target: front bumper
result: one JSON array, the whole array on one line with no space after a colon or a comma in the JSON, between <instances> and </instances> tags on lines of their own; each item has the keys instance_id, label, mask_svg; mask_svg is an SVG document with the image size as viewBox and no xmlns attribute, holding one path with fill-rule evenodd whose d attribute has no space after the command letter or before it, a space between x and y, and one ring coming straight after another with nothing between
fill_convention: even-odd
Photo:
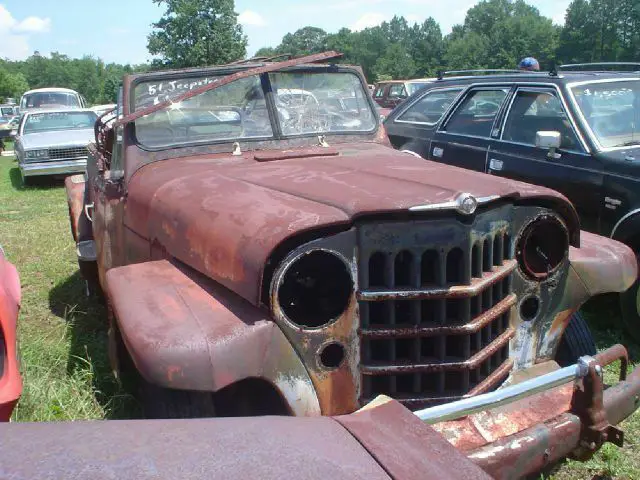
<instances>
[{"instance_id":1,"label":"front bumper","mask_svg":"<svg viewBox=\"0 0 640 480\"><path fill-rule=\"evenodd\" d=\"M34 163L21 163L20 166L22 177L48 175L70 174L81 173L86 170L87 158L79 158L81 159L65 160L56 160Z\"/></svg>"},{"instance_id":2,"label":"front bumper","mask_svg":"<svg viewBox=\"0 0 640 480\"><path fill-rule=\"evenodd\" d=\"M566 457L586 460L607 441L622 447L623 432L614 427L640 407L640 367L627 376L628 357L625 347L617 345L596 356L575 366L576 376L568 379L572 384L559 385L559 372L554 372L489 394L418 412L415 416L424 418L454 446L494 478L520 478L539 471L551 464ZM602 367L621 360L620 382L605 390L602 378ZM469 401L480 404L483 396L503 397L495 402L498 406L489 410L470 409ZM511 394L516 394L512 403L508 403ZM546 382L549 389L539 388Z\"/></svg>"}]
</instances>

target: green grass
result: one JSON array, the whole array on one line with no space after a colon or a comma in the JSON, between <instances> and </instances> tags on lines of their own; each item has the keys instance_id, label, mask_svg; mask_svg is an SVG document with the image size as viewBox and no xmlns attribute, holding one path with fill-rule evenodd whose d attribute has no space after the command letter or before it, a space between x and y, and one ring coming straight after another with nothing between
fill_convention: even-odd
<instances>
[{"instance_id":1,"label":"green grass","mask_svg":"<svg viewBox=\"0 0 640 480\"><path fill-rule=\"evenodd\" d=\"M34 187L23 188L16 162L11 157L0 157L0 240L8 257L19 268L22 284L23 302L19 323L19 337L24 385L24 392L12 419L18 421L44 421L135 417L139 410L135 400L121 390L111 375L106 352L106 315L104 307L93 299L85 298L81 279L78 272L73 243L70 232L64 188L61 181L44 180ZM565 462L550 475L555 479L614 478L640 479L640 414L636 413L621 426L625 429L626 445L622 450L608 444L590 462ZM614 343L630 345L632 360L640 360L640 348L622 335L615 321L620 314L614 297L604 297L592 300L585 310L600 350ZM607 371L607 380L615 381L614 368Z\"/></svg>"}]
</instances>

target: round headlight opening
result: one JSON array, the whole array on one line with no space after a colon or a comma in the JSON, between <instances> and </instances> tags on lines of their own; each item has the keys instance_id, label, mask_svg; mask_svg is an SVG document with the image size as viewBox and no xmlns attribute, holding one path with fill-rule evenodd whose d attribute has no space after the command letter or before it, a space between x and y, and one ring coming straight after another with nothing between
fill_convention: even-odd
<instances>
[{"instance_id":1,"label":"round headlight opening","mask_svg":"<svg viewBox=\"0 0 640 480\"><path fill-rule=\"evenodd\" d=\"M277 296L279 306L288 319L297 325L309 328L316 328L327 324L337 319L348 307L353 288L353 282L349 268L342 259L332 252L321 250L316 250L302 255L289 264L280 281Z\"/></svg>"},{"instance_id":2,"label":"round headlight opening","mask_svg":"<svg viewBox=\"0 0 640 480\"><path fill-rule=\"evenodd\" d=\"M525 275L535 280L541 281L547 278L560 266L567 255L569 246L569 241L567 229L559 219L553 216L547 215L532 221L524 230L518 242L517 255L520 267Z\"/></svg>"}]
</instances>

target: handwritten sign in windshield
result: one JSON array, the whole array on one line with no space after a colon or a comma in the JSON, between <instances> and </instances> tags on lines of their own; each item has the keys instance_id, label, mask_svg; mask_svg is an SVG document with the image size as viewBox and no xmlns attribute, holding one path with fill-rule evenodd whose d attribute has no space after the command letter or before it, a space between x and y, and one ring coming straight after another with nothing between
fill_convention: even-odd
<instances>
[{"instance_id":1,"label":"handwritten sign in windshield","mask_svg":"<svg viewBox=\"0 0 640 480\"><path fill-rule=\"evenodd\" d=\"M150 82L141 84L136 87L136 110L151 105L156 105L167 100L174 98L186 92L202 86L217 82L220 77L206 77L202 78L191 78L170 80L158 82Z\"/></svg>"}]
</instances>

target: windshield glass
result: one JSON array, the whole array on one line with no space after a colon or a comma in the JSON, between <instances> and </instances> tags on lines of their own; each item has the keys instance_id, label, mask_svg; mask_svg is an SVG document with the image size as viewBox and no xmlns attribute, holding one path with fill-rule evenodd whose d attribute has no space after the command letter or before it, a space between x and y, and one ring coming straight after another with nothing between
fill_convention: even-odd
<instances>
[{"instance_id":1,"label":"windshield glass","mask_svg":"<svg viewBox=\"0 0 640 480\"><path fill-rule=\"evenodd\" d=\"M572 87L572 91L577 103L590 127L602 147L607 148L640 145L640 80L635 81L615 81L603 83L593 83Z\"/></svg>"},{"instance_id":2,"label":"windshield glass","mask_svg":"<svg viewBox=\"0 0 640 480\"><path fill-rule=\"evenodd\" d=\"M0 110L1 115L4 116L12 116L14 113L14 109L11 107L1 107Z\"/></svg>"},{"instance_id":3,"label":"windshield glass","mask_svg":"<svg viewBox=\"0 0 640 480\"><path fill-rule=\"evenodd\" d=\"M57 130L69 130L93 128L97 115L93 112L45 112L39 113L29 114L25 122L23 129L23 134Z\"/></svg>"},{"instance_id":4,"label":"windshield glass","mask_svg":"<svg viewBox=\"0 0 640 480\"><path fill-rule=\"evenodd\" d=\"M70 107L81 107L79 98L75 93L59 92L37 92L24 95L21 102L21 108L25 109L30 108L47 108Z\"/></svg>"},{"instance_id":5,"label":"windshield glass","mask_svg":"<svg viewBox=\"0 0 640 480\"><path fill-rule=\"evenodd\" d=\"M428 84L428 82L411 82L410 84L409 82L407 87L409 96L413 95L416 92Z\"/></svg>"},{"instance_id":6,"label":"windshield glass","mask_svg":"<svg viewBox=\"0 0 640 480\"><path fill-rule=\"evenodd\" d=\"M376 120L358 76L348 73L279 72L269 76L277 113L273 119L267 105L264 89L266 85L258 76L241 79L145 116L135 121L137 142L150 147L164 147L184 144L242 140L274 137L273 125L279 123L283 136L327 133L371 131L375 128ZM135 111L174 98L190 90L217 81L218 76L143 82L136 85L134 95Z\"/></svg>"}]
</instances>

